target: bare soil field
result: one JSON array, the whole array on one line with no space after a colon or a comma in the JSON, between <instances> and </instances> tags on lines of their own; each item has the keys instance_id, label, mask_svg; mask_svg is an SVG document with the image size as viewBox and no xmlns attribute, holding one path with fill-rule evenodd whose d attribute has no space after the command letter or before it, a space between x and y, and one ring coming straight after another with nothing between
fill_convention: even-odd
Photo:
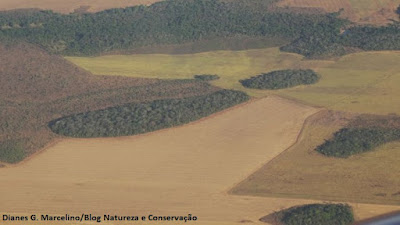
<instances>
[{"instance_id":1,"label":"bare soil field","mask_svg":"<svg viewBox=\"0 0 400 225\"><path fill-rule=\"evenodd\" d=\"M258 219L272 212L300 204L317 202L313 200L271 198L227 195L227 191L258 168L278 155L296 141L305 119L319 110L277 97L269 97L252 101L191 124L134 137L88 139L68 139L55 144L34 157L17 165L0 169L0 206L2 214L23 215L34 213L56 214L61 215L68 213L72 215L81 213L131 215L196 215L200 220L189 224L217 225L250 223L262 224ZM353 204L358 219L362 219L396 210L393 206ZM60 222L60 224L75 224L72 222ZM159 224L177 224L163 222ZM90 222L81 224L94 224Z\"/></svg>"},{"instance_id":2,"label":"bare soil field","mask_svg":"<svg viewBox=\"0 0 400 225\"><path fill-rule=\"evenodd\" d=\"M97 213L116 213L124 215L139 214L186 215L190 213L199 217L199 225L208 221L220 224L224 222L236 223L245 220L255 221L260 217L276 209L310 201L288 200L230 196L226 193L230 188L294 143L306 117L319 110L276 97L269 97L250 102L200 121L184 126L133 137L90 139L70 139L61 141L32 158L18 165L5 167L0 170L0 207L4 213L80 213L84 212Z\"/></svg>"},{"instance_id":3,"label":"bare soil field","mask_svg":"<svg viewBox=\"0 0 400 225\"><path fill-rule=\"evenodd\" d=\"M233 189L233 193L238 194L264 196L319 199L333 201L342 201L400 205L400 181L397 176L400 172L400 167L396 160L400 157L400 142L394 142L384 145L373 151L345 158L330 158L316 152L315 148L331 137L332 133L345 125L355 114L347 113L339 113L323 111L312 116L306 124L298 143L267 164L261 169L249 177L239 185Z\"/></svg>"},{"instance_id":4,"label":"bare soil field","mask_svg":"<svg viewBox=\"0 0 400 225\"><path fill-rule=\"evenodd\" d=\"M37 8L42 9L51 10L62 13L70 13L76 11L74 10L81 11L95 12L113 8L121 8L138 5L148 5L161 0L117 0L119 1L111 0L69 0L65 1L53 0L34 0L36 1L28 0L0 0L0 10L8 10L26 8Z\"/></svg>"},{"instance_id":5,"label":"bare soil field","mask_svg":"<svg viewBox=\"0 0 400 225\"><path fill-rule=\"evenodd\" d=\"M400 0L282 0L276 4L281 7L285 7L306 8L306 9L313 8L319 9L326 12L336 12L343 8L344 12L342 13L343 17L347 18L355 22L360 23L375 24L379 25L388 23L390 19L397 20L399 19L395 12L396 9L400 3Z\"/></svg>"}]
</instances>

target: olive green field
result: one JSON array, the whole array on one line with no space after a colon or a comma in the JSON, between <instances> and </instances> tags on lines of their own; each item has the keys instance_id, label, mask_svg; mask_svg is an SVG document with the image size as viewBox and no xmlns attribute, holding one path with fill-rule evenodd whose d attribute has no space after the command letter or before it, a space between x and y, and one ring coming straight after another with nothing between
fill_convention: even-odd
<instances>
[{"instance_id":1,"label":"olive green field","mask_svg":"<svg viewBox=\"0 0 400 225\"><path fill-rule=\"evenodd\" d=\"M294 99L307 104L324 107L329 109L361 113L383 114L400 113L400 105L395 98L400 95L400 51L384 52L366 52L350 54L334 60L306 60L302 55L280 52L278 48L267 48L239 51L218 51L178 55L156 54L114 55L95 57L65 57L71 62L95 74L102 75L118 75L136 77L171 79L190 79L197 74L216 74L220 76L220 80L210 81L215 85L220 87L245 91L252 96L261 97L272 94ZM282 69L312 69L321 75L320 81L314 85L300 86L275 91L247 89L240 84L239 80L271 71Z\"/></svg>"}]
</instances>

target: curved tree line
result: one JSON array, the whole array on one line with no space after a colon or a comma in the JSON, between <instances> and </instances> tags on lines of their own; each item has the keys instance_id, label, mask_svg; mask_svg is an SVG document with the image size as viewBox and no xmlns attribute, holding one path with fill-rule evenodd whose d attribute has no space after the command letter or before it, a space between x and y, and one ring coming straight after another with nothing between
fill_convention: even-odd
<instances>
[{"instance_id":1,"label":"curved tree line","mask_svg":"<svg viewBox=\"0 0 400 225\"><path fill-rule=\"evenodd\" d=\"M400 140L400 129L392 128L385 128L374 127L370 128L343 128L336 132L331 140L327 140L321 145L316 148L317 151L327 156L334 157L346 158L352 155L370 151L386 143L398 140Z\"/></svg>"},{"instance_id":2,"label":"curved tree line","mask_svg":"<svg viewBox=\"0 0 400 225\"><path fill-rule=\"evenodd\" d=\"M248 88L261 89L280 89L292 87L300 85L307 85L316 83L320 78L320 76L312 70L308 69L309 70L282 70L274 71L256 76L252 77L248 79L240 80L240 83L244 86Z\"/></svg>"},{"instance_id":3,"label":"curved tree line","mask_svg":"<svg viewBox=\"0 0 400 225\"><path fill-rule=\"evenodd\" d=\"M100 110L77 114L61 118L50 122L49 125L50 129L57 134L74 137L99 137L120 136L140 134L187 123L212 114L248 100L249 96L243 92L230 90L221 90L207 95L178 99L168 99L160 100L144 103L136 103L123 105Z\"/></svg>"}]
</instances>

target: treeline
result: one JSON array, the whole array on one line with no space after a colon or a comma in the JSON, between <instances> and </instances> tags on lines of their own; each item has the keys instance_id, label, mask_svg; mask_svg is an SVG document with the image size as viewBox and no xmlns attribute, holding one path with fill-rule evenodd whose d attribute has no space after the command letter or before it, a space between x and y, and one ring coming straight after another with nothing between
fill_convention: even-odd
<instances>
[{"instance_id":1,"label":"treeline","mask_svg":"<svg viewBox=\"0 0 400 225\"><path fill-rule=\"evenodd\" d=\"M400 23L394 22L395 23L380 27L370 26L355 26L347 29L341 33L336 29L330 31L328 30L311 34L303 34L298 38L286 46L281 47L282 52L283 51L298 53L310 58L325 56L329 57L342 55L352 51L356 48L363 50L400 50Z\"/></svg>"},{"instance_id":2,"label":"treeline","mask_svg":"<svg viewBox=\"0 0 400 225\"><path fill-rule=\"evenodd\" d=\"M281 222L285 225L301 225L305 224L310 225L351 225L354 221L354 216L351 207L347 205L341 204L311 204L298 207L291 208L284 211L282 217Z\"/></svg>"},{"instance_id":3,"label":"treeline","mask_svg":"<svg viewBox=\"0 0 400 225\"><path fill-rule=\"evenodd\" d=\"M155 3L149 6L138 6L121 9L111 9L96 13L79 14L75 13L67 15L60 14L49 11L25 10L19 10L0 12L0 41L6 41L13 42L23 40L41 45L50 52L68 55L93 55L111 51L126 50L148 46L166 44L179 44L202 40L242 36L279 38L292 42L280 49L283 51L294 52L310 57L333 56L342 55L356 48L367 50L400 50L400 26L398 22L383 27L359 26L349 28L349 21L337 17L341 12L326 14L304 14L287 11L269 10L269 6L275 2L274 0L267 1L259 0L248 1L244 0L169 0Z\"/></svg>"},{"instance_id":4,"label":"treeline","mask_svg":"<svg viewBox=\"0 0 400 225\"><path fill-rule=\"evenodd\" d=\"M62 135L76 137L97 137L120 136L139 134L184 124L212 114L248 100L249 96L243 92L230 90L221 90L207 95L178 99L168 99L160 100L144 103L137 103L129 104L69 116L55 120L49 123L49 126L53 132Z\"/></svg>"},{"instance_id":5,"label":"treeline","mask_svg":"<svg viewBox=\"0 0 400 225\"><path fill-rule=\"evenodd\" d=\"M386 143L398 140L400 139L400 129L396 128L373 127L369 128L355 127L348 128L343 128L335 133L332 139L326 141L321 145L316 148L317 151L327 156L345 158L355 154L357 154L372 150L377 147Z\"/></svg>"},{"instance_id":6,"label":"treeline","mask_svg":"<svg viewBox=\"0 0 400 225\"><path fill-rule=\"evenodd\" d=\"M347 30L342 36L340 43L346 46L359 48L363 50L400 50L400 23L396 23L387 26L379 27L366 26L362 27L354 27Z\"/></svg>"},{"instance_id":7,"label":"treeline","mask_svg":"<svg viewBox=\"0 0 400 225\"><path fill-rule=\"evenodd\" d=\"M263 89L279 89L293 87L299 85L307 85L316 83L319 80L320 76L312 70L308 69L309 70L282 70L274 71L249 78L250 79L240 80L240 82L243 86L248 88Z\"/></svg>"},{"instance_id":8,"label":"treeline","mask_svg":"<svg viewBox=\"0 0 400 225\"><path fill-rule=\"evenodd\" d=\"M311 35L316 33L339 32L340 28L347 24L346 20L337 18L337 14L312 15L284 12L274 12L265 8L263 4L272 4L273 1L264 1L259 0L249 1L187 0L170 0L156 3L150 6L138 6L121 9L112 9L92 14L72 14L66 15L45 11L9 11L0 13L0 40L13 42L23 40L38 44L52 52L68 55L92 55L105 52L158 44L176 44L219 37L233 37L238 35L251 36L265 36L282 38L293 40L303 35Z\"/></svg>"}]
</instances>

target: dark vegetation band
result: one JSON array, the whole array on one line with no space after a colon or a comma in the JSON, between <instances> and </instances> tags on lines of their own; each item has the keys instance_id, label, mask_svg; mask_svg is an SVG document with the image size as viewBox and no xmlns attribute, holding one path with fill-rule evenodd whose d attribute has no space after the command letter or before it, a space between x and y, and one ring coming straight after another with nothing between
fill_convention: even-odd
<instances>
[{"instance_id":1,"label":"dark vegetation band","mask_svg":"<svg viewBox=\"0 0 400 225\"><path fill-rule=\"evenodd\" d=\"M316 150L321 153L327 156L335 157L346 158L352 155L370 151L386 143L398 140L400 139L400 129L390 128L342 128L334 134L333 138L324 142L322 145L318 146Z\"/></svg>"},{"instance_id":2,"label":"dark vegetation band","mask_svg":"<svg viewBox=\"0 0 400 225\"><path fill-rule=\"evenodd\" d=\"M184 124L212 114L248 100L249 96L243 92L230 90L221 90L206 95L187 98L158 100L145 103L136 103L123 105L69 116L50 122L49 127L56 133L62 135L76 137L98 137L119 136L139 134Z\"/></svg>"},{"instance_id":3,"label":"dark vegetation band","mask_svg":"<svg viewBox=\"0 0 400 225\"><path fill-rule=\"evenodd\" d=\"M277 221L279 224L286 225L323 225L349 225L354 223L354 217L352 209L349 205L343 204L311 204L307 205L297 206L284 210L280 211L268 216L259 219L264 222L273 222Z\"/></svg>"},{"instance_id":4,"label":"dark vegetation band","mask_svg":"<svg viewBox=\"0 0 400 225\"><path fill-rule=\"evenodd\" d=\"M240 80L240 83L244 86L248 88L261 89L280 89L292 87L300 85L307 85L316 83L320 78L320 76L312 70L277 70L279 71L274 71L256 76L244 80Z\"/></svg>"},{"instance_id":5,"label":"dark vegetation band","mask_svg":"<svg viewBox=\"0 0 400 225\"><path fill-rule=\"evenodd\" d=\"M47 11L8 11L0 13L0 40L12 42L23 40L38 44L49 51L66 55L94 55L106 52L130 49L146 46L165 44L177 44L220 37L231 37L242 35L253 37L265 36L292 40L290 44L281 48L282 50L302 54L308 57L345 54L351 48L357 48L367 50L400 50L400 31L398 23L382 27L365 26L348 28L350 21L338 18L339 13L321 14L306 14L269 10L267 6L275 1L264 2L260 0L248 1L244 0L236 1L201 0L170 0L156 3L150 6L138 6L121 9L113 9L91 14L73 14L65 15ZM266 7L255 7L262 4Z\"/></svg>"}]
</instances>

